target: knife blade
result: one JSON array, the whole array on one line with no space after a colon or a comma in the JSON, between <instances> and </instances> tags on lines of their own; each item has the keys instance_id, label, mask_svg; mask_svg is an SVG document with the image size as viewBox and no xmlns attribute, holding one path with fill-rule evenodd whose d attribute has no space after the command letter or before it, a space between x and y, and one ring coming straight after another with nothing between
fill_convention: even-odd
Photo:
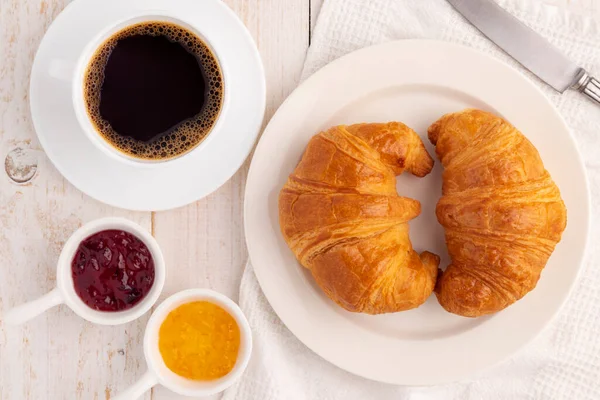
<instances>
[{"instance_id":1,"label":"knife blade","mask_svg":"<svg viewBox=\"0 0 600 400\"><path fill-rule=\"evenodd\" d=\"M447 0L450 4L474 26L499 47L530 71L556 90L561 93L570 88L578 90L586 94L600 104L600 83L592 77L582 68L570 60L551 43L502 8L494 0Z\"/></svg>"}]
</instances>

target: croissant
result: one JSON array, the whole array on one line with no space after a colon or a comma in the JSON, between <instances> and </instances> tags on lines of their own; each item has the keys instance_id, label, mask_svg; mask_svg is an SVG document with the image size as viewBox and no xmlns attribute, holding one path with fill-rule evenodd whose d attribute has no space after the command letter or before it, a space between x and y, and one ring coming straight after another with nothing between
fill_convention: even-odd
<instances>
[{"instance_id":1,"label":"croissant","mask_svg":"<svg viewBox=\"0 0 600 400\"><path fill-rule=\"evenodd\" d=\"M412 249L407 222L420 214L420 203L415 200L398 196L395 176L406 170L419 177L425 176L433 168L433 161L417 134L405 125L397 122L336 126L316 135L310 140L301 160L281 191L279 197L279 217L281 230L285 240L299 262L311 272L316 282L328 297L348 311L375 314L407 310L421 305L432 292L435 285L439 257L426 251L419 255Z\"/></svg>"},{"instance_id":2,"label":"croissant","mask_svg":"<svg viewBox=\"0 0 600 400\"><path fill-rule=\"evenodd\" d=\"M446 242L451 263L439 278L435 290L439 303L449 312L468 317L475 317L500 311L518 300L535 288L542 270L566 227L566 210L558 188L545 168L537 150L527 138L508 122L488 112L470 109L461 112L445 115L429 128L428 135L444 168L442 196L436 207L437 219L445 229Z\"/></svg>"}]
</instances>

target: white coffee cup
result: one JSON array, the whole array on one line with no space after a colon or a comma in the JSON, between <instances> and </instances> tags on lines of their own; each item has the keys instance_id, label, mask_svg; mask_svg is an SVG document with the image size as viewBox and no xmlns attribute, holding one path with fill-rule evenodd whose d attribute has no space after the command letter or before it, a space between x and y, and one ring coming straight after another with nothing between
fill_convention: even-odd
<instances>
[{"instance_id":1,"label":"white coffee cup","mask_svg":"<svg viewBox=\"0 0 600 400\"><path fill-rule=\"evenodd\" d=\"M104 325L116 325L126 323L136 319L150 310L158 298L164 285L166 272L164 259L158 244L149 232L140 226L126 219L109 217L92 221L84 225L72 234L65 244L59 257L56 276L57 287L45 295L37 299L13 308L5 314L4 323L11 325L22 324L55 306L65 304L81 317L93 323ZM80 243L90 236L98 232L111 229L120 230L130 233L142 241L147 247L154 261L155 273L153 284L146 296L130 309L115 312L101 311L95 310L86 305L76 292L72 275L72 269L71 264Z\"/></svg>"},{"instance_id":2,"label":"white coffee cup","mask_svg":"<svg viewBox=\"0 0 600 400\"><path fill-rule=\"evenodd\" d=\"M149 370L135 383L123 392L118 394L113 400L135 400L156 385L161 384L174 392L184 396L202 397L216 394L221 392L233 384L242 374L247 366L250 359L252 348L252 336L249 324L241 310L232 300L217 292L207 289L189 289L174 294L161 303L150 318L147 325L144 338L144 353ZM236 362L232 370L226 375L218 379L209 381L195 381L179 376L169 369L165 364L159 350L159 328L170 312L181 305L188 303L193 301L209 301L221 307L233 317L238 325L240 332L240 346Z\"/></svg>"},{"instance_id":3,"label":"white coffee cup","mask_svg":"<svg viewBox=\"0 0 600 400\"><path fill-rule=\"evenodd\" d=\"M82 129L94 145L104 153L116 160L138 167L156 167L179 160L193 152L197 152L204 149L220 128L229 103L228 88L228 71L219 55L219 50L212 46L210 38L202 32L200 27L196 27L178 17L174 17L162 11L153 11L138 15L133 15L104 28L85 46L78 59L74 64L64 60L56 59L51 62L49 74L55 78L71 82L73 105L77 119ZM118 32L130 26L149 21L156 22L165 22L177 25L191 32L200 38L209 48L217 60L221 68L223 84L222 103L220 112L210 131L199 144L188 151L176 157L165 160L152 160L137 158L122 152L118 150L107 142L96 129L87 111L84 95L84 80L86 69L99 47L109 38Z\"/></svg>"}]
</instances>

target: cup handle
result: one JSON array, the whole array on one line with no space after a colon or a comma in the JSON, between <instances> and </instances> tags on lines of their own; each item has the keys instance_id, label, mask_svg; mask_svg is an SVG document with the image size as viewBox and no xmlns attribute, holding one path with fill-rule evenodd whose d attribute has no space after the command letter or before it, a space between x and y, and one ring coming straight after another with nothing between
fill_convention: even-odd
<instances>
[{"instance_id":1,"label":"cup handle","mask_svg":"<svg viewBox=\"0 0 600 400\"><path fill-rule=\"evenodd\" d=\"M50 62L49 69L49 75L57 79L67 81L71 81L73 77L75 68L75 64L63 60L55 59Z\"/></svg>"},{"instance_id":2,"label":"cup handle","mask_svg":"<svg viewBox=\"0 0 600 400\"><path fill-rule=\"evenodd\" d=\"M125 390L114 397L111 397L111 400L136 400L158 383L158 379L154 373L148 370L139 380Z\"/></svg>"},{"instance_id":3,"label":"cup handle","mask_svg":"<svg viewBox=\"0 0 600 400\"><path fill-rule=\"evenodd\" d=\"M51 308L65 302L62 295L58 288L54 288L52 291L37 299L15 307L7 312L4 317L4 322L9 325L19 325L24 323L37 316L50 308Z\"/></svg>"}]
</instances>

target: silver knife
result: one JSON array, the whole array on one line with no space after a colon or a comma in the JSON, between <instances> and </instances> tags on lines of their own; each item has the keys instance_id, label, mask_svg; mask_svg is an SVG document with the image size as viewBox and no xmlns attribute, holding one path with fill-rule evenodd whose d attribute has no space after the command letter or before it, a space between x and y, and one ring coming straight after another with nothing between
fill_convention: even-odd
<instances>
[{"instance_id":1,"label":"silver knife","mask_svg":"<svg viewBox=\"0 0 600 400\"><path fill-rule=\"evenodd\" d=\"M578 90L600 104L600 83L583 69L571 61L555 47L545 39L502 8L492 0L447 0L450 4L472 24L493 42L530 71L556 90L561 93L568 89Z\"/></svg>"}]
</instances>

